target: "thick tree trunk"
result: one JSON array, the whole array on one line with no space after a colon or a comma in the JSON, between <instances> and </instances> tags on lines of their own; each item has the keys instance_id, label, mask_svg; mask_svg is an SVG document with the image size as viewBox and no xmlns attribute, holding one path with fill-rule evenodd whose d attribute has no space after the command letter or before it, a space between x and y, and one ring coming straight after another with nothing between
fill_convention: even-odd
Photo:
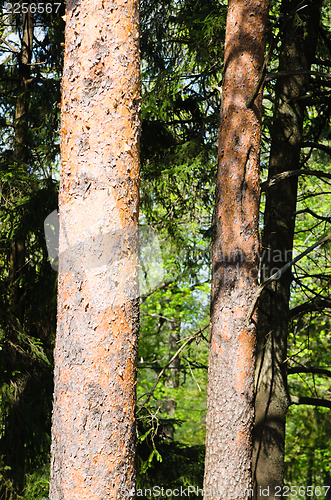
<instances>
[{"instance_id":1,"label":"thick tree trunk","mask_svg":"<svg viewBox=\"0 0 331 500\"><path fill-rule=\"evenodd\" d=\"M138 30L138 2L134 0L87 0L83 2L68 0L66 11L66 37L62 104L61 147L62 165L60 191L60 246L57 338L55 352L55 386L52 435L50 500L116 499L122 500L135 485L135 403L138 321L137 248L139 159L139 114L140 100Z\"/></svg>"},{"instance_id":2,"label":"thick tree trunk","mask_svg":"<svg viewBox=\"0 0 331 500\"><path fill-rule=\"evenodd\" d=\"M254 411L253 397L255 330L254 322L247 323L246 316L257 286L259 251L258 220L259 216L259 164L262 104L260 91L252 106L248 109L247 104L259 79L264 59L265 33L268 11L268 1L246 0L229 0L225 46L225 71L223 87L219 144L219 163L216 189L215 230L212 257L211 321L206 431L206 454L204 488L206 499L245 499L250 497L252 484L251 479L252 431Z\"/></svg>"},{"instance_id":3,"label":"thick tree trunk","mask_svg":"<svg viewBox=\"0 0 331 500\"><path fill-rule=\"evenodd\" d=\"M257 333L256 386L253 468L255 498L274 498L275 486L283 484L284 466L285 422L289 402L287 388L286 361L291 273L287 272L283 277L266 288L260 297ZM302 139L304 108L295 98L306 93L309 76L300 74L282 77L277 80L276 97L268 179L285 171L300 169L300 146ZM276 183L267 190L264 220L262 263L262 282L292 258L292 254L297 194L297 176ZM288 20L285 26L279 62L279 71L289 72L293 70L309 70L314 57L319 20L320 2L311 1L294 16L295 9L299 6L299 2L283 0L282 7L284 18ZM297 17L300 16L300 24Z\"/></svg>"}]
</instances>

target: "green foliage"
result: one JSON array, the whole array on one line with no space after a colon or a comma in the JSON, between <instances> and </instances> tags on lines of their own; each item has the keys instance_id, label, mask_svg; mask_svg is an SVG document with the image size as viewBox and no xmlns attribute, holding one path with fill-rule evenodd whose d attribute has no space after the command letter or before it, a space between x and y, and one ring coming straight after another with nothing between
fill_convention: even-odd
<instances>
[{"instance_id":1,"label":"green foliage","mask_svg":"<svg viewBox=\"0 0 331 500\"><path fill-rule=\"evenodd\" d=\"M137 489L146 490L151 489L155 486L163 487L166 489L184 488L190 485L201 488L203 479L204 449L204 445L189 445L174 441L170 442L164 439L160 430L162 426L157 423L157 419L146 410L138 420L138 428L140 435L138 442L138 468ZM198 499L203 497L191 494L190 498ZM144 498L153 498L153 496L147 494ZM175 498L175 496L169 496L169 498Z\"/></svg>"},{"instance_id":2,"label":"green foliage","mask_svg":"<svg viewBox=\"0 0 331 500\"><path fill-rule=\"evenodd\" d=\"M291 407L289 413L287 422L286 459L286 480L288 484L321 486L330 484L330 477L331 443L330 439L331 431L331 424L330 411L324 408L304 407Z\"/></svg>"},{"instance_id":3,"label":"green foliage","mask_svg":"<svg viewBox=\"0 0 331 500\"><path fill-rule=\"evenodd\" d=\"M24 486L28 480L26 498L38 498L38 470L49 461L50 427L53 384L53 352L56 318L56 274L51 270L48 260L44 234L44 218L57 207L57 181L52 179L53 171L57 169L59 150L58 130L60 93L60 75L58 71L62 66L63 21L60 15L47 14L34 17L35 33L33 52L27 84L20 61L22 38L22 16L2 16L2 64L0 70L0 107L1 111L0 138L1 152L0 163L0 260L2 268L0 286L0 446L1 498L22 498ZM15 123L18 101L24 104L24 119ZM19 147L19 141L24 137L24 143Z\"/></svg>"},{"instance_id":4,"label":"green foliage","mask_svg":"<svg viewBox=\"0 0 331 500\"><path fill-rule=\"evenodd\" d=\"M226 5L218 0L181 0L177 1L141 0L142 91L141 182L141 219L158 233L164 266L164 282L141 298L141 318L137 409L152 390L159 374L185 340L209 323L210 253L217 155L217 138L226 14ZM60 13L38 16L31 79L26 97L27 111L24 150L19 158L15 152L15 109L20 71L17 56L2 41L3 63L0 67L0 262L2 270L0 284L0 497L6 500L47 498L52 382L52 357L56 318L56 274L49 265L43 231L43 220L57 205L57 178L59 155L59 111L63 32L63 4ZM178 356L164 372L149 400L138 414L138 488L150 488L157 484L172 488L190 485L201 486L203 477L208 348L207 333L204 329ZM330 479L327 468L330 461L330 413L322 408L292 406L288 414L286 453L286 479L288 484L323 484ZM289 338L289 367L312 366L330 368L329 318L323 308L313 311L293 316ZM300 190L296 228L295 251L300 252L329 232L329 181L303 175L299 180ZM326 245L299 262L295 270L290 308L330 297L330 246ZM321 142L330 148L329 85L321 85L321 75L311 77L309 96L300 96L309 106L305 121L305 141ZM289 389L292 395L331 399L328 379L322 374L290 374ZM275 80L265 85L265 109L262 163L265 175L268 162L272 108ZM326 1L323 8L324 34L319 40L315 70L321 73L329 71L322 62L330 58L329 14ZM326 152L309 149L303 148L302 168L330 171L330 157ZM10 26L0 19L0 36L20 49L21 19L16 16ZM280 2L273 1L271 8L274 35L281 33ZM268 70L277 69L278 48L277 43ZM20 263L13 250L24 245L24 257Z\"/></svg>"},{"instance_id":5,"label":"green foliage","mask_svg":"<svg viewBox=\"0 0 331 500\"><path fill-rule=\"evenodd\" d=\"M26 485L23 492L22 496L22 500L44 500L48 498L49 480L49 463L45 464L31 473L27 475L26 481Z\"/></svg>"}]
</instances>

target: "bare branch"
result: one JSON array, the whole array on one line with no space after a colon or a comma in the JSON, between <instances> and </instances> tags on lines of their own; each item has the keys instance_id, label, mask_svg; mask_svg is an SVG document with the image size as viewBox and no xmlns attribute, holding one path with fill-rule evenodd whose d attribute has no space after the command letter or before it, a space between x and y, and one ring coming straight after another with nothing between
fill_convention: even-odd
<instances>
[{"instance_id":1,"label":"bare branch","mask_svg":"<svg viewBox=\"0 0 331 500\"><path fill-rule=\"evenodd\" d=\"M299 169L295 170L287 171L278 174L267 181L266 181L261 184L261 189L263 193L272 186L278 182L289 178L294 176L307 175L317 176L315 177L322 178L331 179L331 173L324 172L319 170L303 169Z\"/></svg>"},{"instance_id":2,"label":"bare branch","mask_svg":"<svg viewBox=\"0 0 331 500\"><path fill-rule=\"evenodd\" d=\"M158 290L161 290L168 287L171 284L177 282L174 280L168 280L166 281L161 283L145 294L140 296L141 302L143 302L150 296Z\"/></svg>"},{"instance_id":3,"label":"bare branch","mask_svg":"<svg viewBox=\"0 0 331 500\"><path fill-rule=\"evenodd\" d=\"M156 313L147 313L146 316L160 318L158 319L162 319L169 322L173 323L173 318L169 318L162 315L160 315Z\"/></svg>"},{"instance_id":4,"label":"bare branch","mask_svg":"<svg viewBox=\"0 0 331 500\"><path fill-rule=\"evenodd\" d=\"M322 216L316 213L312 210L308 208L306 208L296 212L296 216L297 215L304 213L307 213L311 215L315 218L323 221L330 222L331 222L331 216Z\"/></svg>"},{"instance_id":5,"label":"bare branch","mask_svg":"<svg viewBox=\"0 0 331 500\"><path fill-rule=\"evenodd\" d=\"M147 395L147 396L136 412L136 414L139 414L140 412L148 402L153 394L157 386L157 385L161 378L172 363L179 355L188 344L189 344L196 338L205 330L209 327L209 323L194 333L189 337L184 342L174 354L169 361L162 369L159 374L151 390Z\"/></svg>"},{"instance_id":6,"label":"bare branch","mask_svg":"<svg viewBox=\"0 0 331 500\"><path fill-rule=\"evenodd\" d=\"M297 75L308 75L319 76L323 77L327 79L331 79L331 73L327 73L315 71L305 70L294 70L292 71L283 71L275 73L270 73L265 77L265 81L267 82L276 79L288 76Z\"/></svg>"},{"instance_id":7,"label":"bare branch","mask_svg":"<svg viewBox=\"0 0 331 500\"><path fill-rule=\"evenodd\" d=\"M18 54L20 53L20 50L15 47L9 42L2 37L0 37L0 41L6 45L7 45L7 46L13 53Z\"/></svg>"},{"instance_id":8,"label":"bare branch","mask_svg":"<svg viewBox=\"0 0 331 500\"><path fill-rule=\"evenodd\" d=\"M329 377L331 377L331 370L325 369L327 368L309 367L300 366L296 367L290 367L287 369L287 373L289 374L304 373L318 374L325 375Z\"/></svg>"},{"instance_id":9,"label":"bare branch","mask_svg":"<svg viewBox=\"0 0 331 500\"><path fill-rule=\"evenodd\" d=\"M315 149L319 149L331 155L331 149L330 147L320 143L312 141L306 141L301 144L302 147L310 147Z\"/></svg>"},{"instance_id":10,"label":"bare branch","mask_svg":"<svg viewBox=\"0 0 331 500\"><path fill-rule=\"evenodd\" d=\"M310 93L299 96L294 99L296 102L300 101L300 102L304 101L306 105L310 106L316 104L324 103L328 103L330 101L331 97L330 91L327 91L323 92L319 90L319 92L314 94L315 93Z\"/></svg>"},{"instance_id":11,"label":"bare branch","mask_svg":"<svg viewBox=\"0 0 331 500\"><path fill-rule=\"evenodd\" d=\"M331 408L331 401L326 399L318 398L313 398L300 396L300 397L295 396L291 396L290 399L290 405L303 405L318 406L322 407Z\"/></svg>"},{"instance_id":12,"label":"bare branch","mask_svg":"<svg viewBox=\"0 0 331 500\"><path fill-rule=\"evenodd\" d=\"M318 299L318 298L311 301L306 302L297 306L293 308L289 311L289 318L292 319L298 316L298 315L316 311L320 311L324 309L330 309L331 307L331 299Z\"/></svg>"},{"instance_id":13,"label":"bare branch","mask_svg":"<svg viewBox=\"0 0 331 500\"><path fill-rule=\"evenodd\" d=\"M259 286L255 294L251 305L246 316L246 322L248 325L251 320L252 316L258 300L263 290L272 282L280 279L284 274L287 271L291 268L291 266L300 260L316 248L321 245L327 241L331 238L331 233L312 245L303 252L282 267Z\"/></svg>"},{"instance_id":14,"label":"bare branch","mask_svg":"<svg viewBox=\"0 0 331 500\"><path fill-rule=\"evenodd\" d=\"M273 52L274 48L278 41L279 37L279 35L275 38L273 38L269 46L269 48L264 60L263 64L258 81L251 95L248 100L247 99L246 106L247 108L251 108L261 88L265 82L265 78L269 61Z\"/></svg>"}]
</instances>

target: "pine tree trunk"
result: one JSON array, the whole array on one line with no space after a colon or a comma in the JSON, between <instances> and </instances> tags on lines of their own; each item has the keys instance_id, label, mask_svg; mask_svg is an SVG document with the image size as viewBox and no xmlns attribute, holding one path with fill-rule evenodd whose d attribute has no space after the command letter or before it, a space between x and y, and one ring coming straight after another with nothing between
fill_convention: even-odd
<instances>
[{"instance_id":1,"label":"pine tree trunk","mask_svg":"<svg viewBox=\"0 0 331 500\"><path fill-rule=\"evenodd\" d=\"M27 142L28 122L27 124L28 106L29 80L31 74L30 63L31 65L33 47L34 25L33 15L30 11L22 14L22 35L21 50L18 58L19 70L19 85L17 91L17 96L15 110L15 135L14 139L15 153L15 160L18 164L23 165L27 168L26 162L29 155L29 147Z\"/></svg>"},{"instance_id":2,"label":"pine tree trunk","mask_svg":"<svg viewBox=\"0 0 331 500\"><path fill-rule=\"evenodd\" d=\"M29 81L31 72L30 67L33 49L34 22L32 13L28 12L22 14L21 47L18 57L18 86L16 91L17 95L15 104L14 127L14 159L17 169L27 169L27 159L29 154L27 145L28 123ZM25 442L26 438L25 431L25 422L26 416L22 408L22 396L24 385L17 388L17 392L6 417L0 452L4 454L6 466L11 467L7 474L13 481L15 487L20 494L23 490L25 483ZM9 259L9 287L11 311L15 319L19 320L20 324L24 325L25 310L24 303L25 292L20 279L24 272L26 253L26 243L24 234L19 234L11 241ZM13 325L11 334L15 343L16 335L16 329ZM24 192L22 187L21 196Z\"/></svg>"},{"instance_id":3,"label":"pine tree trunk","mask_svg":"<svg viewBox=\"0 0 331 500\"><path fill-rule=\"evenodd\" d=\"M255 498L274 498L275 486L283 485L284 473L285 422L289 402L287 387L286 365L291 273L287 272L283 277L266 288L259 301L257 335L256 388L253 466ZM285 171L300 169L300 149L302 138L305 106L294 99L306 93L309 78L308 74L290 75L277 79L274 118L268 177L270 178ZM275 184L267 190L262 245L262 282L292 258L297 192L297 177L292 177ZM302 9L293 17L298 2L283 0L282 7L284 18L289 20L285 26L279 62L279 71L290 72L294 70L309 70L314 58L319 21L320 2L312 1L308 2L309 6Z\"/></svg>"},{"instance_id":4,"label":"pine tree trunk","mask_svg":"<svg viewBox=\"0 0 331 500\"><path fill-rule=\"evenodd\" d=\"M14 134L14 159L18 167L27 169L28 149L27 139L28 127L28 119L29 80L31 73L30 66L32 58L33 47L34 25L33 14L29 11L22 14L22 28L21 49L18 58L18 81L17 96L15 105ZM25 258L25 244L24 235L11 243L10 260L10 286L13 302L17 308L19 318L22 322L22 313L23 307L18 307L19 300L22 293L20 289L19 284L14 282L19 278L24 266Z\"/></svg>"},{"instance_id":5,"label":"pine tree trunk","mask_svg":"<svg viewBox=\"0 0 331 500\"><path fill-rule=\"evenodd\" d=\"M174 318L169 324L171 330L169 336L169 356L172 357L179 348L180 334L180 318ZM165 387L175 389L179 388L180 363L180 359L178 355L169 366L170 376L165 381ZM176 407L176 400L168 396L163 402L163 410L173 419L174 419ZM174 439L174 432L175 432L173 420L170 420L163 423L162 428L162 433L163 437L171 441Z\"/></svg>"},{"instance_id":6,"label":"pine tree trunk","mask_svg":"<svg viewBox=\"0 0 331 500\"><path fill-rule=\"evenodd\" d=\"M244 0L239 1L229 0L225 46L224 76L219 143L219 162L216 188L215 229L212 258L211 322L206 429L206 454L204 488L206 500L227 499L245 499L250 497L252 484L251 479L252 431L254 411L253 397L255 330L254 322L247 323L246 316L256 290L259 260L259 241L258 230L259 208L259 163L261 130L262 96L260 91L252 106L248 109L247 104L259 79L264 59L265 37L268 9L268 1Z\"/></svg>"},{"instance_id":7,"label":"pine tree trunk","mask_svg":"<svg viewBox=\"0 0 331 500\"><path fill-rule=\"evenodd\" d=\"M135 485L135 404L138 322L137 247L139 168L139 114L140 100L138 30L138 2L134 0L88 0L79 3L69 0L66 9L66 35L62 98L61 148L62 165L60 191L60 244L58 310L58 326L55 353L55 386L52 436L50 500L116 499L122 500Z\"/></svg>"}]
</instances>

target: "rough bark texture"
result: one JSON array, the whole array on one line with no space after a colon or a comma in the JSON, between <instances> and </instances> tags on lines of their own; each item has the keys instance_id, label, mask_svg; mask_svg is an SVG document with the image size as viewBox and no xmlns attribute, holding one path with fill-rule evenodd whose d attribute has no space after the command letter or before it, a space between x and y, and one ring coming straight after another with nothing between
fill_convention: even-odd
<instances>
[{"instance_id":1,"label":"rough bark texture","mask_svg":"<svg viewBox=\"0 0 331 500\"><path fill-rule=\"evenodd\" d=\"M134 421L138 326L137 243L136 233L138 220L139 114L140 100L138 30L138 2L134 0L68 0L66 11L66 37L62 97L61 149L62 163L60 193L60 247L57 338L55 352L55 386L52 435L50 500L112 499L122 500L129 489L135 487L135 425Z\"/></svg>"},{"instance_id":2,"label":"rough bark texture","mask_svg":"<svg viewBox=\"0 0 331 500\"><path fill-rule=\"evenodd\" d=\"M265 29L267 21L268 1L238 1L230 0L228 10L225 46L225 71L223 87L219 144L219 163L216 188L215 229L212 259L211 321L206 432L206 453L204 489L206 499L245 499L250 497L253 412L254 359L255 331L254 323L247 325L245 319L249 307L256 291L259 255L258 218L259 204L259 162L261 127L261 91L250 109L246 105L258 81L264 58L265 40Z\"/></svg>"},{"instance_id":3,"label":"rough bark texture","mask_svg":"<svg viewBox=\"0 0 331 500\"><path fill-rule=\"evenodd\" d=\"M289 401L287 387L286 365L291 273L287 272L281 279L268 286L260 297L257 332L255 420L253 461L254 491L255 498L274 498L275 486L283 484L284 466L285 422ZM282 7L284 18L289 20L285 25L279 62L279 71L285 71L287 76L277 79L275 108L269 168L269 179L285 171L300 169L300 146L302 139L304 108L295 98L306 93L309 75L287 75L292 70L309 70L314 57L319 20L320 2L312 1L295 16L293 14L299 2L283 0ZM267 189L262 246L262 282L292 259L292 254L297 193L297 175L277 183Z\"/></svg>"}]
</instances>

